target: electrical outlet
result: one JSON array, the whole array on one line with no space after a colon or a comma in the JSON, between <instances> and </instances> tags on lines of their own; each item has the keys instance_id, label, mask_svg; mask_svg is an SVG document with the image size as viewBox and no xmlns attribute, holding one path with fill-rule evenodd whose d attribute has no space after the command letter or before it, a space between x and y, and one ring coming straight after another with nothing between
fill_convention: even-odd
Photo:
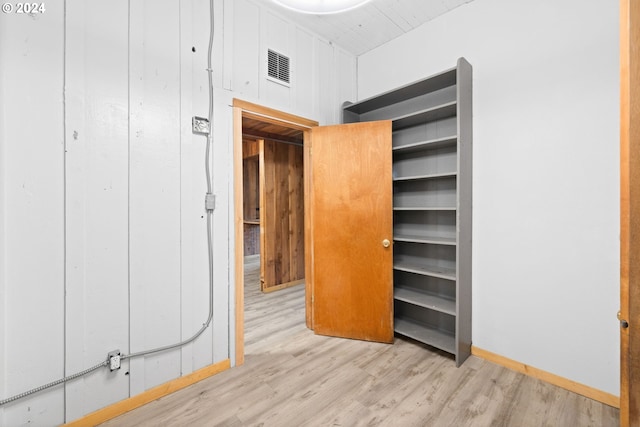
<instances>
[{"instance_id":1,"label":"electrical outlet","mask_svg":"<svg viewBox=\"0 0 640 427\"><path fill-rule=\"evenodd\" d=\"M109 368L112 371L120 369L121 365L121 354L119 350L115 350L113 351L108 353Z\"/></svg>"},{"instance_id":2,"label":"electrical outlet","mask_svg":"<svg viewBox=\"0 0 640 427\"><path fill-rule=\"evenodd\" d=\"M208 119L202 117L194 116L192 118L192 130L194 134L208 135L210 132L210 124Z\"/></svg>"}]
</instances>

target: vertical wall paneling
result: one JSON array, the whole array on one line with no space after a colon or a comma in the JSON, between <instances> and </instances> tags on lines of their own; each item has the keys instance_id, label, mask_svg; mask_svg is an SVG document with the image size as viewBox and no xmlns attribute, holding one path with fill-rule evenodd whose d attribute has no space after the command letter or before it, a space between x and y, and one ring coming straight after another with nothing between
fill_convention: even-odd
<instances>
[{"instance_id":1,"label":"vertical wall paneling","mask_svg":"<svg viewBox=\"0 0 640 427\"><path fill-rule=\"evenodd\" d=\"M259 145L257 140L247 139L243 139L243 207L244 233L243 243L244 245L244 255L260 255L260 201L259 184L260 180L259 176L260 172L259 163Z\"/></svg>"},{"instance_id":2,"label":"vertical wall paneling","mask_svg":"<svg viewBox=\"0 0 640 427\"><path fill-rule=\"evenodd\" d=\"M193 36L196 24L193 20L195 6L193 2L179 2L179 20L180 35L179 48L180 82L180 200L181 212L180 219L181 259L181 308L181 338L187 338L200 328L195 324L203 314L194 306L200 295L194 295L196 287L195 280L196 274L195 269L197 252L207 249L201 245L196 248L198 239L196 233L199 229L200 237L204 237L202 213L197 210L197 193L202 191L202 185L197 185L196 175L190 166L198 164L198 157L204 159L202 141L205 137L191 134L191 115L206 116L204 112L194 113L193 108L193 85L194 65L198 64L202 68L206 68L206 59L202 63L202 57L206 58L207 47L205 37L196 40ZM194 343L181 347L181 371L183 375L193 372ZM202 211L202 203L199 210Z\"/></svg>"},{"instance_id":3,"label":"vertical wall paneling","mask_svg":"<svg viewBox=\"0 0 640 427\"><path fill-rule=\"evenodd\" d=\"M314 83L317 77L315 55L314 36L301 28L295 27L295 51L292 59L293 69L292 77L293 79L292 94L294 101L293 105L299 115L310 117L315 115L314 107L316 96L308 96L314 93L316 86ZM351 74L355 77L355 73Z\"/></svg>"},{"instance_id":4,"label":"vertical wall paneling","mask_svg":"<svg viewBox=\"0 0 640 427\"><path fill-rule=\"evenodd\" d=\"M173 0L152 1L136 0L131 2L130 21L130 192L129 201L130 223L130 245L131 351L135 352L179 342L181 338L180 329L180 246L180 114L179 19L179 4ZM179 376L180 371L180 350L171 350L137 359L131 366L132 395ZM144 374L138 371L138 363L144 364Z\"/></svg>"},{"instance_id":5,"label":"vertical wall paneling","mask_svg":"<svg viewBox=\"0 0 640 427\"><path fill-rule=\"evenodd\" d=\"M291 276L291 280L304 280L305 276L304 253L304 193L303 164L303 147L290 145L288 151L289 157L288 161L289 169L288 177L289 197L289 228L287 231L290 235L290 250L289 257L291 261L290 266Z\"/></svg>"},{"instance_id":6,"label":"vertical wall paneling","mask_svg":"<svg viewBox=\"0 0 640 427\"><path fill-rule=\"evenodd\" d=\"M335 119L338 113L333 104L335 101L335 94L333 94L331 88L333 87L332 82L335 82L335 73L333 67L333 47L327 42L323 40L317 40L318 52L318 60L317 64L318 80L318 86L319 88L318 97L320 124L323 125L338 123Z\"/></svg>"},{"instance_id":7,"label":"vertical wall paneling","mask_svg":"<svg viewBox=\"0 0 640 427\"><path fill-rule=\"evenodd\" d=\"M222 74L222 88L228 90L232 90L233 86L233 77L234 39L234 5L238 1L228 0L224 0L216 3L223 9L220 12L222 23L222 27L218 26L216 32L218 40L222 39L222 56L215 56L221 62Z\"/></svg>"},{"instance_id":8,"label":"vertical wall paneling","mask_svg":"<svg viewBox=\"0 0 640 427\"><path fill-rule=\"evenodd\" d=\"M291 85L295 84L294 79L295 70L291 67L296 60L292 57L292 50L290 44L290 40L294 40L295 36L290 33L295 29L293 25L289 23L279 16L265 10L262 15L262 21L264 24L261 29L260 68L260 77L264 84L265 89L264 94L269 103L272 107L288 111L291 109ZM289 86L267 78L267 49L271 49L281 54L290 58L290 75L291 79Z\"/></svg>"},{"instance_id":9,"label":"vertical wall paneling","mask_svg":"<svg viewBox=\"0 0 640 427\"><path fill-rule=\"evenodd\" d=\"M244 256L253 255L259 255L260 252L259 225L255 224L245 224L244 229Z\"/></svg>"},{"instance_id":10,"label":"vertical wall paneling","mask_svg":"<svg viewBox=\"0 0 640 427\"><path fill-rule=\"evenodd\" d=\"M294 285L304 278L304 243L303 232L304 228L302 176L302 147L268 140L264 140L260 154L260 173L261 243L264 242L261 248L261 291L266 292Z\"/></svg>"},{"instance_id":11,"label":"vertical wall paneling","mask_svg":"<svg viewBox=\"0 0 640 427\"><path fill-rule=\"evenodd\" d=\"M291 57L290 42L291 38L289 32L289 28L293 24L280 16L267 10L263 10L263 17L265 24L263 27L264 31L263 41L265 42L264 49L266 53L266 48L270 48L286 56Z\"/></svg>"},{"instance_id":12,"label":"vertical wall paneling","mask_svg":"<svg viewBox=\"0 0 640 427\"><path fill-rule=\"evenodd\" d=\"M237 0L233 2L233 50L232 89L236 94L244 99L258 99L260 87L260 67L262 64L259 60L264 57L260 53L260 9L255 5L245 0Z\"/></svg>"},{"instance_id":13,"label":"vertical wall paneling","mask_svg":"<svg viewBox=\"0 0 640 427\"><path fill-rule=\"evenodd\" d=\"M229 217L226 207L229 203L229 166L232 162L229 157L231 119L231 91L213 88L213 122L211 126L213 137L209 162L212 180L212 191L216 199L216 207L212 215L213 275L214 286L212 326L193 343L194 352L193 357L194 369L229 358L229 275ZM190 168L192 200L182 214L198 224L193 230L194 264L193 282L185 285L192 288L193 302L193 319L189 333L185 330L185 338L197 331L207 319L209 306L209 282L206 225L206 213L204 207L204 198L206 193L205 164L206 137L202 136L193 136L192 160L184 161L184 167ZM208 78L206 71L207 50L196 53L191 74L193 88L191 110L182 112L185 122L192 115L207 116L209 107ZM222 52L216 47L224 43L223 34L228 34L225 28L221 28L221 22L228 22L222 15L229 9L226 3L214 2L215 14L214 49L212 64L215 87L216 76L223 72L223 66L231 59L216 57L214 52ZM193 17L194 39L209 39L209 1L194 3Z\"/></svg>"},{"instance_id":14,"label":"vertical wall paneling","mask_svg":"<svg viewBox=\"0 0 640 427\"><path fill-rule=\"evenodd\" d=\"M182 260L183 282L182 293L183 297L182 306L183 313L182 334L183 339L189 338L202 327L208 316L209 310L209 283L206 214L204 207L204 199L206 191L205 164L206 136L193 135L191 131L191 117L195 115L204 117L208 116L208 82L207 65L210 13L208 0L192 3L189 13L186 8L181 12L182 18L180 32L183 39L181 53L182 105L181 109L182 137L182 234ZM183 350L182 366L183 374L190 369L194 370L214 362L212 348L226 348L226 344L213 343L213 331L216 327L215 322L195 341ZM216 54L223 38L222 17L222 2L214 2L215 20L214 27L215 39L212 62L214 86L222 72L222 62ZM194 54L189 48L190 43L199 46ZM215 286L223 286L224 282L217 280ZM226 306L222 312L226 313ZM186 311L190 312L186 318Z\"/></svg>"},{"instance_id":15,"label":"vertical wall paneling","mask_svg":"<svg viewBox=\"0 0 640 427\"><path fill-rule=\"evenodd\" d=\"M5 346L7 330L6 285L6 252L5 248L6 244L5 217L6 208L5 199L5 184L7 180L6 170L7 166L5 147L6 136L5 135L6 124L5 119L5 103L0 101L0 373L4 378L6 362L6 346ZM9 37L5 23L7 16L0 16L0 60L4 63L5 59L2 52L6 52L6 48L5 44ZM6 67L0 67L0 99L7 99L4 88L6 83L5 74ZM8 392L6 386L6 381L0 381L0 396L7 396ZM0 407L0 425L5 425L5 409Z\"/></svg>"},{"instance_id":16,"label":"vertical wall paneling","mask_svg":"<svg viewBox=\"0 0 640 427\"><path fill-rule=\"evenodd\" d=\"M214 87L218 88L231 89L225 79L227 69L225 60L229 46L225 36L227 20L225 15L226 1L214 1L214 43L212 53ZM193 38L194 43L199 45L199 51L203 53L207 53L209 38L208 40L209 28L209 1L203 0L188 2L192 4L192 10L197 10L206 9L207 13L201 14L193 14L192 19L193 25L186 28L181 28L181 32L190 31ZM202 32L200 25L207 25ZM198 68L196 72L203 71Z\"/></svg>"},{"instance_id":17,"label":"vertical wall paneling","mask_svg":"<svg viewBox=\"0 0 640 427\"><path fill-rule=\"evenodd\" d=\"M205 209L204 137L191 133L191 116L208 116L207 56L209 25L209 1L139 0L94 1L54 0L46 3L46 13L30 15L0 14L0 291L0 395L3 399L98 364L113 349L127 354L175 343L192 336L207 318L209 297ZM336 82L337 69L355 76L355 58L336 59L336 47L250 0L215 1L214 88L213 143L211 161L216 208L213 214L214 282L213 326L188 347L126 360L119 371L101 370L0 408L0 425L58 425L228 357L236 363L236 295L229 288L235 283L235 250L232 163L232 99L237 96L331 124L340 109L337 93L348 92L349 78ZM292 87L266 88L265 50L273 41L273 47L292 58Z\"/></svg>"},{"instance_id":18,"label":"vertical wall paneling","mask_svg":"<svg viewBox=\"0 0 640 427\"><path fill-rule=\"evenodd\" d=\"M64 3L60 0L46 3L46 14L0 14L0 62L2 70L2 101L5 105L0 134L2 149L2 171L4 236L4 257L2 269L4 292L0 338L4 352L0 373L2 399L61 378L64 374L64 144L63 117L64 25ZM45 393L40 393L3 406L2 425L54 425L64 421L63 387L57 387Z\"/></svg>"},{"instance_id":19,"label":"vertical wall paneling","mask_svg":"<svg viewBox=\"0 0 640 427\"><path fill-rule=\"evenodd\" d=\"M235 249L233 242L233 179L231 178L233 161L232 155L233 151L233 109L231 109L233 93L223 90L214 90L214 135L212 151L212 163L213 191L216 197L216 208L213 214L214 279L215 285L214 300L214 317L213 356L214 362L230 357L230 343L232 339L229 331L231 315L229 311L233 309L233 303L230 293L230 287L233 282L233 260L231 255Z\"/></svg>"},{"instance_id":20,"label":"vertical wall paneling","mask_svg":"<svg viewBox=\"0 0 640 427\"><path fill-rule=\"evenodd\" d=\"M233 13L233 31L227 28L225 34L233 34L233 63L224 65L225 76L233 76L232 89L239 98L251 101L259 101L263 105L312 117L317 117L322 124L339 123L341 103L346 99L355 100L356 92L356 58L329 42L314 35L274 12L260 7L250 0L239 0L229 5L225 2L225 15ZM272 49L290 58L290 85L282 84L267 78L266 51Z\"/></svg>"},{"instance_id":21,"label":"vertical wall paneling","mask_svg":"<svg viewBox=\"0 0 640 427\"><path fill-rule=\"evenodd\" d=\"M140 342L143 335L141 328L134 321L134 301L143 300L143 295L134 290L138 283L134 281L134 271L131 259L134 253L133 229L134 223L131 209L133 173L132 154L134 145L143 134L142 125L144 103L143 98L142 76L144 68L144 63L142 57L144 50L143 42L144 34L144 5L143 0L129 1L129 147L129 176L130 182L129 187L129 243L130 255L129 278L129 294L130 298L129 311L129 336L130 352L141 351L146 348L144 342ZM129 360L130 382L130 396L134 396L146 390L144 372L145 360L141 358L134 358ZM134 338L139 341L133 344ZM135 327L139 331L134 331Z\"/></svg>"},{"instance_id":22,"label":"vertical wall paneling","mask_svg":"<svg viewBox=\"0 0 640 427\"><path fill-rule=\"evenodd\" d=\"M356 68L356 58L341 49L336 49L337 91L337 99L336 103L340 105L346 101L351 101L353 102L357 100L357 84L356 75L354 71ZM340 121L340 115L334 120Z\"/></svg>"},{"instance_id":23,"label":"vertical wall paneling","mask_svg":"<svg viewBox=\"0 0 640 427\"><path fill-rule=\"evenodd\" d=\"M66 373L79 372L105 359L108 352L116 349L128 353L128 254L128 63L127 48L128 26L128 5L126 0L120 0L107 3L69 0L67 4L67 32L65 73L66 187L66 361ZM112 372L101 370L66 384L67 419L72 420L128 396L128 366L125 362L122 370Z\"/></svg>"}]
</instances>

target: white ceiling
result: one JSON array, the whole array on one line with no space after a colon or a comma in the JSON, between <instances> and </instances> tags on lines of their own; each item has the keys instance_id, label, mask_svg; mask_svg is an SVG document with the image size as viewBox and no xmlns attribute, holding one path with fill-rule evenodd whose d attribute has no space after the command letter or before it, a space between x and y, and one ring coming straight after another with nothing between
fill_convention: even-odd
<instances>
[{"instance_id":1,"label":"white ceiling","mask_svg":"<svg viewBox=\"0 0 640 427\"><path fill-rule=\"evenodd\" d=\"M399 36L419 26L428 21L472 0L372 0L363 6L353 10L337 14L327 15L313 15L298 13L282 7L276 4L271 0L257 0L263 5L296 22L301 26L338 45L354 55L358 56Z\"/></svg>"}]
</instances>

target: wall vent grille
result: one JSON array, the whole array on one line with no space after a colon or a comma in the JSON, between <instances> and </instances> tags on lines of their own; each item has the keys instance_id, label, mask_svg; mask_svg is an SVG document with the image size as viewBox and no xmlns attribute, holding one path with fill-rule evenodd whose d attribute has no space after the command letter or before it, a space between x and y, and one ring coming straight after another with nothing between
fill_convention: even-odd
<instances>
[{"instance_id":1,"label":"wall vent grille","mask_svg":"<svg viewBox=\"0 0 640 427\"><path fill-rule=\"evenodd\" d=\"M268 76L281 82L288 84L290 83L290 58L283 55L270 49L268 51Z\"/></svg>"}]
</instances>

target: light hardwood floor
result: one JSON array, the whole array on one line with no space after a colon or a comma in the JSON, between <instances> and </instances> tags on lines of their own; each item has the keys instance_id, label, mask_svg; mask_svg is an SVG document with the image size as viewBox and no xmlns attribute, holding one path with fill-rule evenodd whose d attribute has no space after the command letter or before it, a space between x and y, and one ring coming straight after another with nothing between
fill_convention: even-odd
<instances>
[{"instance_id":1,"label":"light hardwood floor","mask_svg":"<svg viewBox=\"0 0 640 427\"><path fill-rule=\"evenodd\" d=\"M246 302L246 365L231 369L103 424L107 426L429 426L618 426L618 410L472 356L459 368L445 355L411 341L396 337L395 344L390 345L316 336L304 326L304 285L262 295L257 286L256 260L254 256L246 266L248 279L245 290Z\"/></svg>"}]
</instances>

